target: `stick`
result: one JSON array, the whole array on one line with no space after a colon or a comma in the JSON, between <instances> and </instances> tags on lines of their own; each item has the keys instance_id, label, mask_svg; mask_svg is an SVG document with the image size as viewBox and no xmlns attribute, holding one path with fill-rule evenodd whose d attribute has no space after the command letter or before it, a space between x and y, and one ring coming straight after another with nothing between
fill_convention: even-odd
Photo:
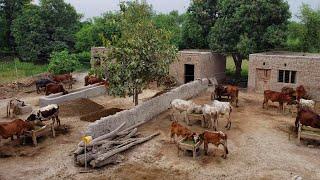
<instances>
[{"instance_id":1,"label":"stick","mask_svg":"<svg viewBox=\"0 0 320 180\"><path fill-rule=\"evenodd\" d=\"M123 133L127 133L126 132L131 130L139 126L148 122L149 121L144 121L137 123L130 127L120 132L119 135Z\"/></svg>"},{"instance_id":2,"label":"stick","mask_svg":"<svg viewBox=\"0 0 320 180\"><path fill-rule=\"evenodd\" d=\"M106 153L101 155L101 156L90 162L90 163L94 168L99 166L99 162L100 163L106 160L112 156L116 154L124 151L135 145L140 144L149 140L156 136L157 136L161 133L158 132L145 138L142 138L125 146L110 151Z\"/></svg>"},{"instance_id":3,"label":"stick","mask_svg":"<svg viewBox=\"0 0 320 180\"><path fill-rule=\"evenodd\" d=\"M93 159L90 163L90 165L95 164L96 169L97 168L110 164L115 164L120 163L124 160L124 156L117 154L115 155L114 155L111 157L103 161L101 161L98 163L94 163L94 161Z\"/></svg>"}]
</instances>

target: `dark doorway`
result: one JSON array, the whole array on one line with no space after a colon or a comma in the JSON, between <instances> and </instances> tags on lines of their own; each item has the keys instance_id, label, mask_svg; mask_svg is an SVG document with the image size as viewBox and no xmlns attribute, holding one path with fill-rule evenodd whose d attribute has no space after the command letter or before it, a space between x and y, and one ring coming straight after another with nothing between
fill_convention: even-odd
<instances>
[{"instance_id":1,"label":"dark doorway","mask_svg":"<svg viewBox=\"0 0 320 180\"><path fill-rule=\"evenodd\" d=\"M185 83L187 83L191 81L194 81L194 65L190 64L185 64Z\"/></svg>"}]
</instances>

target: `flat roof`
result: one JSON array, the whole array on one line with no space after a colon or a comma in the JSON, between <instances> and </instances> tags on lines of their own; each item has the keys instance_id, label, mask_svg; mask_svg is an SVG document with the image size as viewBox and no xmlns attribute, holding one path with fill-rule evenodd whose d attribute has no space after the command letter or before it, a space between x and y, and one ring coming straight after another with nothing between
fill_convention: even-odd
<instances>
[{"instance_id":1,"label":"flat roof","mask_svg":"<svg viewBox=\"0 0 320 180\"><path fill-rule=\"evenodd\" d=\"M279 51L273 51L269 52L265 52L252 54L249 55L260 56L270 56L287 57L292 57L309 58L313 58L313 59L315 58L320 59L320 54L315 53L311 53L295 52Z\"/></svg>"}]
</instances>

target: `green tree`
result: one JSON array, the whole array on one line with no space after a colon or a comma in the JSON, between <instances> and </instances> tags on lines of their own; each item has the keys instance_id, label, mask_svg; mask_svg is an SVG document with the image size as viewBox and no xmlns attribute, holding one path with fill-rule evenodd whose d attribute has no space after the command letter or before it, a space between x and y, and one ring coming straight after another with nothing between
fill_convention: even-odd
<instances>
[{"instance_id":1,"label":"green tree","mask_svg":"<svg viewBox=\"0 0 320 180\"><path fill-rule=\"evenodd\" d=\"M138 0L120 4L121 13L120 11L121 16L119 24L121 31L121 36L114 36L111 41L105 41L107 47L111 49L108 59L107 66L109 77L108 77L110 85L109 88L109 92L114 95L125 96L126 93L134 95L134 101L137 106L138 102L138 95L146 84L158 77L165 76L168 72L170 63L172 63L176 56L178 50L170 42L171 38L169 32L165 30L156 27L152 20L152 10L150 6L143 2L139 4Z\"/></svg>"},{"instance_id":2,"label":"green tree","mask_svg":"<svg viewBox=\"0 0 320 180\"><path fill-rule=\"evenodd\" d=\"M70 51L74 51L75 40L74 33L78 30L80 17L81 17L70 4L65 3L64 0L41 0L39 6L35 5L29 5L23 10L21 15L14 20L12 31L16 41L18 54L23 61L31 61L46 62L49 58L52 51L60 51L66 49Z\"/></svg>"},{"instance_id":3,"label":"green tree","mask_svg":"<svg viewBox=\"0 0 320 180\"><path fill-rule=\"evenodd\" d=\"M50 63L49 61L48 71L54 74L59 74L70 73L76 70L80 65L80 64L75 54L69 54L69 52L65 50L64 51L58 52L53 52L50 57Z\"/></svg>"},{"instance_id":4,"label":"green tree","mask_svg":"<svg viewBox=\"0 0 320 180\"><path fill-rule=\"evenodd\" d=\"M219 0L218 7L219 10L216 21L210 32L210 47L213 51L232 55L236 68L235 76L240 79L242 68L241 70L242 60L247 58L250 53L269 50L280 47L283 47L285 42L288 20L291 16L289 12L289 6L287 2L283 0L258 0L254 1L250 0Z\"/></svg>"},{"instance_id":5,"label":"green tree","mask_svg":"<svg viewBox=\"0 0 320 180\"><path fill-rule=\"evenodd\" d=\"M187 11L187 15L184 23L182 27L182 46L184 46L184 48L207 48L209 47L207 39L208 36L211 28L214 24L217 18L218 8L217 9L217 4L218 0L192 0L190 5Z\"/></svg>"},{"instance_id":6,"label":"green tree","mask_svg":"<svg viewBox=\"0 0 320 180\"><path fill-rule=\"evenodd\" d=\"M14 42L14 38L11 31L13 21L19 16L22 10L25 5L30 3L31 0L0 0L0 17L2 17L2 21L0 29L0 33L2 33L2 39L0 39L0 41L3 41L2 45L4 46L11 51L14 52L14 48L15 46Z\"/></svg>"}]
</instances>

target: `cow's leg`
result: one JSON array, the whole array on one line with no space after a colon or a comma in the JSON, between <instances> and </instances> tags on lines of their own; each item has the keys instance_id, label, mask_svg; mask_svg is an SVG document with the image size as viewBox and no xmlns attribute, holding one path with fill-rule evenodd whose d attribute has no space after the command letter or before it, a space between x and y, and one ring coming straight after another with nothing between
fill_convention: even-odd
<instances>
[{"instance_id":1,"label":"cow's leg","mask_svg":"<svg viewBox=\"0 0 320 180\"><path fill-rule=\"evenodd\" d=\"M204 141L204 149L205 155L208 155L208 142Z\"/></svg>"},{"instance_id":2,"label":"cow's leg","mask_svg":"<svg viewBox=\"0 0 320 180\"><path fill-rule=\"evenodd\" d=\"M60 120L58 116L59 115L55 116L56 118L56 120L59 127L61 125Z\"/></svg>"}]
</instances>

